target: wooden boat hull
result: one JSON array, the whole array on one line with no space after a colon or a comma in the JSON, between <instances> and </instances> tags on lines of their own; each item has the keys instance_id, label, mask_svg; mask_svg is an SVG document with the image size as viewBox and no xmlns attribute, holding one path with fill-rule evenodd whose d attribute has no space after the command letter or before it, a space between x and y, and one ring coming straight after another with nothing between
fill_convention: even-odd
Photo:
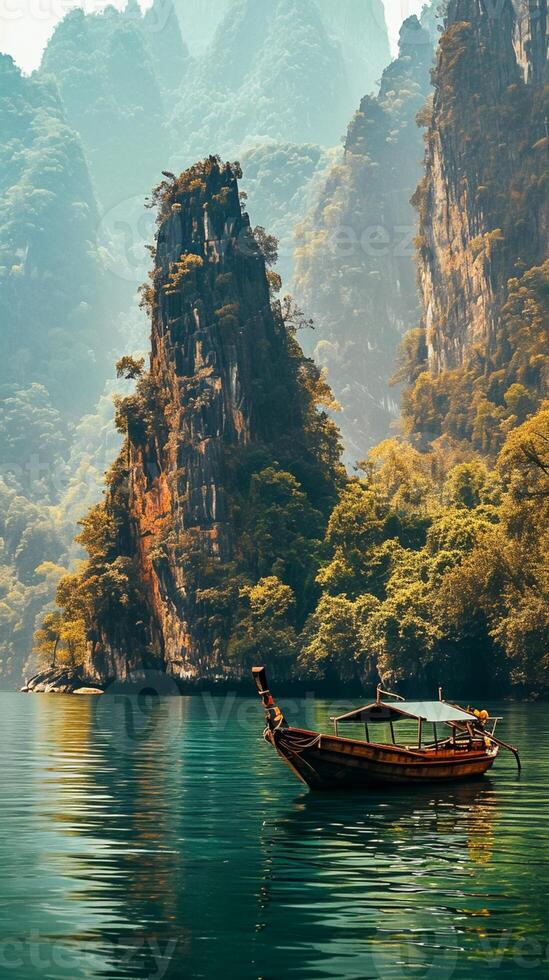
<instances>
[{"instance_id":1,"label":"wooden boat hull","mask_svg":"<svg viewBox=\"0 0 549 980\"><path fill-rule=\"evenodd\" d=\"M265 730L265 737L298 778L314 790L357 788L367 789L390 784L417 784L447 782L481 777L492 767L498 752L497 746L485 746L480 738L471 745L427 748L420 750L397 746L366 742L289 727Z\"/></svg>"}]
</instances>

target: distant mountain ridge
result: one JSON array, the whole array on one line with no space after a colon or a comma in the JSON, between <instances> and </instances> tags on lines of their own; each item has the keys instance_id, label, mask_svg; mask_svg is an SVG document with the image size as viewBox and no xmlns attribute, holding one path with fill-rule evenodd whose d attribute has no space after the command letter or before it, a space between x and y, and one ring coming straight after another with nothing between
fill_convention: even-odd
<instances>
[{"instance_id":1,"label":"distant mountain ridge","mask_svg":"<svg viewBox=\"0 0 549 980\"><path fill-rule=\"evenodd\" d=\"M131 4L121 13L111 6L99 14L86 14L80 9L72 10L57 27L44 52L40 73L45 76L53 76L59 87L69 120L81 136L99 200L106 208L139 193L145 194L146 188L152 185L168 156L168 141L163 97L156 66L157 47L148 45L149 37L157 42L163 38L172 38L172 52L178 36L173 34L169 20L158 31L154 29L153 10L143 18L135 4ZM179 53L184 59L184 50L181 46Z\"/></svg>"}]
</instances>

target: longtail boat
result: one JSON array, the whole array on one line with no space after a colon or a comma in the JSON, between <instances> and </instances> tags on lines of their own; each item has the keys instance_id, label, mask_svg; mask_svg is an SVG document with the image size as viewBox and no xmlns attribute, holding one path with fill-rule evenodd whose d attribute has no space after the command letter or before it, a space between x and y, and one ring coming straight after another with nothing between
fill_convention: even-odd
<instances>
[{"instance_id":1,"label":"longtail boat","mask_svg":"<svg viewBox=\"0 0 549 980\"><path fill-rule=\"evenodd\" d=\"M269 690L266 671L264 666L251 668L265 711L266 724L264 737L300 780L314 790L354 788L367 788L390 784L417 784L470 779L484 775L492 766L501 747L513 752L520 771L520 757L517 749L496 737L495 730L499 718L489 716L487 711L472 711L443 700L441 690L437 701L407 701L378 687L375 701L339 716L332 717L333 733L328 734L290 726ZM407 735L413 720L416 737L402 745L397 741L396 726L407 720ZM350 738L340 735L340 726L347 724L363 726L365 739ZM390 742L377 741L370 737L371 729L383 723L390 733ZM446 726L446 736L440 737L440 725Z\"/></svg>"}]
</instances>

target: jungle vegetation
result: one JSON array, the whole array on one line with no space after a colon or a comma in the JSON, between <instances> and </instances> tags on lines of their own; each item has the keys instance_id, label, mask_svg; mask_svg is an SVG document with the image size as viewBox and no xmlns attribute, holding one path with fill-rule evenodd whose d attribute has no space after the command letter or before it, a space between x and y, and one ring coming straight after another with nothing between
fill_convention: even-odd
<instances>
[{"instance_id":1,"label":"jungle vegetation","mask_svg":"<svg viewBox=\"0 0 549 980\"><path fill-rule=\"evenodd\" d=\"M190 544L180 552L190 587L197 589L197 612L206 634L227 636L227 654L234 676L243 675L260 658L276 677L316 683L367 685L378 678L401 689L431 690L441 683L457 695L465 691L539 693L549 689L549 659L545 653L548 627L549 404L521 395L519 380L511 380L506 428L492 431L491 451L448 435L419 450L404 436L385 440L369 452L352 477L338 469L338 435L324 410L335 407L324 379L304 358L294 332L299 315L287 318L289 370L302 379L304 445L279 447L278 457L260 452L244 466L235 463L240 478L232 491L241 556L235 566L204 566ZM38 635L38 651L47 659L67 658L71 664L83 653L82 637L90 634L98 618L120 617L130 633L144 606L138 563L119 546L127 534L128 508L123 453L108 476L105 503L94 506L81 523L79 541L90 556L75 573L60 580L57 599L60 609L45 621ZM136 381L136 392L119 408L118 425L125 434L133 424L133 440L145 438L155 428L160 395L141 361L127 356L118 363L119 374ZM258 246L274 265L277 242L261 228L256 231ZM510 284L509 315L515 326L526 318L514 295L519 286ZM468 391L459 405L463 420L477 411ZM313 449L315 473L303 469L303 455ZM281 317L284 308L274 288L272 299L274 314ZM535 322L537 305L521 294ZM336 487L336 498L323 488Z\"/></svg>"},{"instance_id":2,"label":"jungle vegetation","mask_svg":"<svg viewBox=\"0 0 549 980\"><path fill-rule=\"evenodd\" d=\"M118 606L134 624L143 599L136 569L119 553L127 506L125 474L120 466L109 469L110 517L99 499L103 478L131 425L153 425L150 377L141 367L142 323L131 309L134 287L116 280L116 255L98 236L103 206L131 199L122 225L133 249L142 246L134 217L157 172L211 150L213 138L241 157L255 219L281 238L279 269L287 280L292 268L287 254L291 228L309 206L319 181L326 195L326 228L337 211L352 217L365 179L380 187L381 210L393 203L375 172L403 173L421 135L413 122L428 123L432 106L427 95L430 53L408 51L387 70L379 96L367 97L351 125L345 161L323 178L336 156L336 144L357 102L357 66L345 54L379 9L377 4L351 4L357 18L338 22L333 2L279 0L256 15L254 2L185 4L205 12L195 38L179 31L181 0L172 5L156 2L145 17L131 2L125 12L70 13L54 33L39 73L26 79L8 57L0 56L2 147L0 154L0 314L2 318L0 524L0 673L17 684L37 625L36 648L44 662L81 664L96 610ZM497 337L490 349L470 348L458 369L435 374L429 369L425 331L418 327L405 336L394 379L404 386L402 433L372 449L352 476L337 479L337 499L304 488L296 458L280 455L248 470L249 525L241 525L244 559L231 589L223 587L234 568L211 576L199 597L205 622L225 619L233 671L244 673L261 650L276 673L323 682L367 683L380 673L389 684L471 686L471 678L492 692L545 693L548 684L547 484L548 480L547 329L549 314L548 261L524 262L520 256L510 277ZM532 143L520 85L507 92L501 123L518 131L525 159L538 161L508 194L498 186L500 118L484 104L473 129L459 138L488 177L477 190L482 212L494 206L491 230L470 241L471 261L489 264L528 245L528 226L546 198L547 176L540 168L547 138ZM377 296L371 337L376 345L386 293L381 294L377 256L335 262L318 242L301 270L321 269L316 283L335 282L343 310L371 315L370 298ZM374 84L387 57L383 28L364 65L362 97ZM415 293L405 285L398 316L391 321L390 345L415 316ZM288 318L288 345L295 364L302 362L297 340L324 339L310 331L292 332L313 310L302 302L307 314ZM445 37L450 60L473 43L463 25ZM113 414L114 364L123 349L132 352L119 368L126 398ZM336 408L320 374L309 397ZM383 387L382 416L394 416L397 398ZM276 271L270 270L273 303L285 317ZM320 467L336 469L337 437L332 431L331 449ZM534 113L541 127L548 94L541 89ZM415 179L413 170L398 185L406 199ZM74 523L86 510L76 545L71 545ZM421 185L415 200L420 212L425 199ZM495 136L482 159L487 131ZM189 576L196 566L189 549Z\"/></svg>"}]
</instances>

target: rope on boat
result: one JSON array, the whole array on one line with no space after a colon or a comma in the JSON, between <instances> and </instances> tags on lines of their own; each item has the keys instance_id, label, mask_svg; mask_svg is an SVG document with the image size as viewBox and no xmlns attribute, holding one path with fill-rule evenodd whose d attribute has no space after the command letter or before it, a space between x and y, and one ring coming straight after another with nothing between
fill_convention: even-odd
<instances>
[{"instance_id":1,"label":"rope on boat","mask_svg":"<svg viewBox=\"0 0 549 980\"><path fill-rule=\"evenodd\" d=\"M309 741L305 742L300 739L288 734L285 734L284 739L284 743L297 754L303 751L320 746L322 734L320 733L314 735Z\"/></svg>"},{"instance_id":2,"label":"rope on boat","mask_svg":"<svg viewBox=\"0 0 549 980\"><path fill-rule=\"evenodd\" d=\"M309 741L305 743L286 735L284 739L284 747L290 756L297 757L302 765L306 766L316 779L318 779L318 773L310 763L303 757L302 752L315 747L320 747L322 734L317 734Z\"/></svg>"}]
</instances>

